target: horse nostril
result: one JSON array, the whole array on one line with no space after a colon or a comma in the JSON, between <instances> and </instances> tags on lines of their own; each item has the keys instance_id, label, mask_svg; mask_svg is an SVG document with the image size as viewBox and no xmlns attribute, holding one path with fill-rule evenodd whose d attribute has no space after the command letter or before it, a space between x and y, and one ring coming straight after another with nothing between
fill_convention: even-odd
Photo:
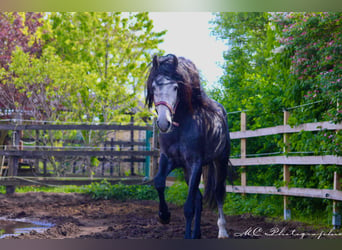
<instances>
[{"instance_id":1,"label":"horse nostril","mask_svg":"<svg viewBox=\"0 0 342 250\"><path fill-rule=\"evenodd\" d=\"M157 120L157 125L159 129L161 132L165 132L169 130L171 126L171 122L169 121L163 121Z\"/></svg>"}]
</instances>

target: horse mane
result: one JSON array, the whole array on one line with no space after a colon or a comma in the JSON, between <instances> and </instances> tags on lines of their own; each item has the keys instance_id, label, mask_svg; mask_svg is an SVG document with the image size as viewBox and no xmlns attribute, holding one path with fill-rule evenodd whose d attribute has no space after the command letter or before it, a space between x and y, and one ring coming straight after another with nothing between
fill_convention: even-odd
<instances>
[{"instance_id":1,"label":"horse mane","mask_svg":"<svg viewBox=\"0 0 342 250\"><path fill-rule=\"evenodd\" d=\"M179 91L179 96L180 106L184 106L186 108L192 113L196 110L200 108L206 108L210 110L209 99L202 88L200 83L200 79L198 71L196 67L193 62L183 57L177 57L172 54L167 54L169 55L159 57L155 55L153 58L153 62L147 80L147 93L145 101L149 108L151 108L153 103L153 95L152 84L155 78L159 75L163 75L169 77L174 80L178 81Z\"/></svg>"}]
</instances>

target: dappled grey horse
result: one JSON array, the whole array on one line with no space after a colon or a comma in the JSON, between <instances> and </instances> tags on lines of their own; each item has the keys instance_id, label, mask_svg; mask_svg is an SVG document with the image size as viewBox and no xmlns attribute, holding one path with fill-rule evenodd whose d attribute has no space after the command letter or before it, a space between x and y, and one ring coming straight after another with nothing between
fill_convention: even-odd
<instances>
[{"instance_id":1,"label":"dappled grey horse","mask_svg":"<svg viewBox=\"0 0 342 250\"><path fill-rule=\"evenodd\" d=\"M160 156L159 169L154 181L159 197L159 218L162 223L170 223L170 213L164 195L166 178L171 171L177 167L183 168L188 186L188 195L184 207L184 214L186 219L185 238L201 238L200 226L202 206L202 195L199 188L202 173L205 187L203 200L211 207L218 207L219 217L217 222L219 229L218 238L227 238L226 223L223 212L223 203L226 192L225 188L227 175L232 177L233 169L229 163L230 141L226 112L222 105L211 99L206 95L201 86L198 71L192 62L184 58L173 55L160 56L154 56L152 65L147 81L147 89L146 104L151 108L154 103L158 115L157 125L161 133L159 137L160 149ZM194 220L193 231L192 225Z\"/></svg>"}]
</instances>

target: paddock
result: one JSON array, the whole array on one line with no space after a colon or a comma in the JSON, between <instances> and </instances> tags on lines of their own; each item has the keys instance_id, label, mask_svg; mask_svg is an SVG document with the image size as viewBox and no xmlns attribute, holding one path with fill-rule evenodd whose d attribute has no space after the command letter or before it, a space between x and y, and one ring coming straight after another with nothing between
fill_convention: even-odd
<instances>
[{"instance_id":1,"label":"paddock","mask_svg":"<svg viewBox=\"0 0 342 250\"><path fill-rule=\"evenodd\" d=\"M158 154L157 135L155 126L87 125L66 124L62 125L20 124L8 124L0 124L0 130L12 130L11 145L5 149L0 150L0 154L8 159L9 167L8 171L9 175L0 177L0 185L11 187L25 185L83 185L107 179L110 183L144 184L153 178L157 170ZM58 239L69 238L83 238L146 239L182 239L184 235L184 223L183 208L171 204L172 219L169 225L160 225L157 217L158 205L157 201L129 201L125 202L102 200L95 201L85 195L77 194L57 194L30 193L24 194L1 195L0 217L15 219L31 218L40 221L47 221L55 226L43 232L37 232L33 231L28 234L7 237L26 238ZM242 196L247 193L267 194L284 196L284 210L284 221L278 221L263 217L255 217L250 215L226 216L230 238L298 238L300 235L287 235L291 232L276 234L275 230L289 229L296 230L301 229L306 238L314 238L322 232L328 233L327 228L317 228L313 229L307 225L289 220L291 215L287 200L287 196L311 197L321 199L327 199L333 202L335 215L332 219L333 226L339 223L339 212L336 208L336 204L342 200L342 194L340 190L340 176L336 173L332 181L334 189L312 189L291 187L287 186L281 187L248 186L248 176L243 171L241 175L241 185L225 187L227 192L241 193ZM232 140L240 140L241 145L241 157L232 159L233 164L244 168L255 167L266 164L283 167L285 184L290 179L289 166L323 164L340 166L342 162L341 157L325 155L317 156L302 156L280 153L273 156L264 156L258 157L246 155L247 138L277 134L283 134L286 143L288 133L296 133L301 131L340 130L342 124L332 124L328 122L304 124L292 128L285 123L288 114L284 113L284 125L254 130L246 130L246 115L241 113L241 131L230 132ZM128 137L128 141L115 141L110 139L107 147L102 146L85 149L70 148L36 147L20 147L20 137L16 137L24 130L32 131L33 135L43 135L36 131L62 130L76 130L74 129L105 130L112 130L119 129L128 131L131 136L133 128L145 134L144 146L136 144L134 137ZM76 154L86 157L92 156L107 159L107 165L100 161L92 176L89 171L74 171L78 168L71 164L64 176L59 176L47 168L43 161L45 156L69 157ZM216 218L218 214L205 208L202 225L203 231L202 238L216 238L217 234ZM33 159L38 165L40 176L18 176L14 174L18 170L20 159ZM119 158L125 159L130 171L132 162L135 169L135 175L118 175ZM138 171L140 162L133 161L143 156L145 166ZM328 238L341 238L339 234L324 236ZM166 185L173 185L173 180L169 179ZM122 150L125 145L127 150ZM39 138L35 141L40 142ZM122 146L120 151L120 142Z\"/></svg>"},{"instance_id":2,"label":"paddock","mask_svg":"<svg viewBox=\"0 0 342 250\"><path fill-rule=\"evenodd\" d=\"M183 207L170 204L170 209L172 217L169 225L163 225L158 222L158 201L134 201L94 200L83 194L71 194L37 193L31 192L23 194L17 193L13 195L0 195L1 202L0 213L1 219L5 216L12 219L20 219L29 218L36 221L52 223L52 227L41 232L33 229L28 233L11 236L7 235L6 239L106 239L184 239L184 224ZM303 223L274 220L264 217L257 217L247 214L236 216L226 216L228 232L232 239L300 239L314 239L320 237L326 239L341 238L342 235L320 235L322 231L328 234L327 228L313 228ZM202 239L217 239L216 213L211 210L204 208L202 219ZM9 233L7 229L0 228L2 234Z\"/></svg>"}]
</instances>

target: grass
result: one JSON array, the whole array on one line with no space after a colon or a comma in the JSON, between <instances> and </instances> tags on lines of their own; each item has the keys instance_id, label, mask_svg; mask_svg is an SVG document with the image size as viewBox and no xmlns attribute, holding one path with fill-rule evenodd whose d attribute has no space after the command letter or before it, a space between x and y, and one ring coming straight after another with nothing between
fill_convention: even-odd
<instances>
[{"instance_id":1,"label":"grass","mask_svg":"<svg viewBox=\"0 0 342 250\"><path fill-rule=\"evenodd\" d=\"M35 192L39 192L58 193L74 193L72 192L79 193L85 193L84 186L78 186L68 185L66 186L17 186L15 192L18 193ZM6 193L6 189L5 186L0 186L0 193L4 194Z\"/></svg>"},{"instance_id":2,"label":"grass","mask_svg":"<svg viewBox=\"0 0 342 250\"><path fill-rule=\"evenodd\" d=\"M108 182L104 180L104 181L99 182L84 186L84 192L89 194L95 199L108 199L123 200L121 201L128 200L157 200L157 191L152 186L148 185L125 185L120 183L112 185Z\"/></svg>"},{"instance_id":3,"label":"grass","mask_svg":"<svg viewBox=\"0 0 342 250\"><path fill-rule=\"evenodd\" d=\"M97 199L104 199L129 200L157 200L157 193L153 186L145 185L125 185L121 183L112 185L105 180L100 182L96 182L89 185L77 186L73 185L59 186L17 186L15 192L17 193L36 192L59 193L83 193L91 195L92 198ZM5 186L0 186L0 193L5 194L6 190Z\"/></svg>"}]
</instances>

